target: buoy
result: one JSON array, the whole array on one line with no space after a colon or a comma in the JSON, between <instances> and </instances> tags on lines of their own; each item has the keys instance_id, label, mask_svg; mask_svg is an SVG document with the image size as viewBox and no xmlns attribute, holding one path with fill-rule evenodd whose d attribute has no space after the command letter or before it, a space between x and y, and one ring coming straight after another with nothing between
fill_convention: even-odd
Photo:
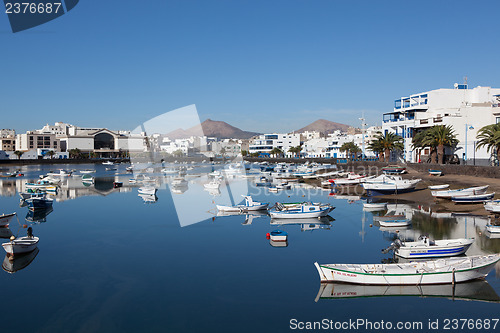
<instances>
[{"instance_id":1,"label":"buoy","mask_svg":"<svg viewBox=\"0 0 500 333\"><path fill-rule=\"evenodd\" d=\"M302 195L302 197L305 197L305 195Z\"/></svg>"},{"instance_id":2,"label":"buoy","mask_svg":"<svg viewBox=\"0 0 500 333\"><path fill-rule=\"evenodd\" d=\"M270 237L270 233L266 233L266 237Z\"/></svg>"},{"instance_id":3,"label":"buoy","mask_svg":"<svg viewBox=\"0 0 500 333\"><path fill-rule=\"evenodd\" d=\"M372 225L371 223L369 226L370 228L374 226Z\"/></svg>"},{"instance_id":4,"label":"buoy","mask_svg":"<svg viewBox=\"0 0 500 333\"><path fill-rule=\"evenodd\" d=\"M13 234L10 238L11 241L15 240L15 238L16 238Z\"/></svg>"},{"instance_id":5,"label":"buoy","mask_svg":"<svg viewBox=\"0 0 500 333\"><path fill-rule=\"evenodd\" d=\"M397 233L399 233L399 230L394 231Z\"/></svg>"},{"instance_id":6,"label":"buoy","mask_svg":"<svg viewBox=\"0 0 500 333\"><path fill-rule=\"evenodd\" d=\"M23 228L27 228L28 227L27 224L23 224Z\"/></svg>"}]
</instances>

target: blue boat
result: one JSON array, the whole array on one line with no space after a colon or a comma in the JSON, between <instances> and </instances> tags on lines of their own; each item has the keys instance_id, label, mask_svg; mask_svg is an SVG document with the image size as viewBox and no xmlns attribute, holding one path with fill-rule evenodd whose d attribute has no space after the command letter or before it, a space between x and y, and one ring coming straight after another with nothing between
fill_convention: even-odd
<instances>
[{"instance_id":1,"label":"blue boat","mask_svg":"<svg viewBox=\"0 0 500 333\"><path fill-rule=\"evenodd\" d=\"M273 241L287 241L288 233L284 231L278 230L272 230L270 234L270 240Z\"/></svg>"},{"instance_id":2,"label":"blue boat","mask_svg":"<svg viewBox=\"0 0 500 333\"><path fill-rule=\"evenodd\" d=\"M26 200L27 204L28 202L29 208L30 210L39 209L45 209L52 206L53 202L53 199L49 198L31 198Z\"/></svg>"}]
</instances>

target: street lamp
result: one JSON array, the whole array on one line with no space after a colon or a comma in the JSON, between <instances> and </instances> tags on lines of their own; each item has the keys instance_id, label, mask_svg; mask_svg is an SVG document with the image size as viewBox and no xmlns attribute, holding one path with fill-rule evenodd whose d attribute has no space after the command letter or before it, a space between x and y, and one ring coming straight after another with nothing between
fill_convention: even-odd
<instances>
[{"instance_id":1,"label":"street lamp","mask_svg":"<svg viewBox=\"0 0 500 333\"><path fill-rule=\"evenodd\" d=\"M464 164L467 164L467 148L468 144L467 137L467 133L469 129L472 130L475 128L471 125L467 124L465 124L465 147Z\"/></svg>"},{"instance_id":2,"label":"street lamp","mask_svg":"<svg viewBox=\"0 0 500 333\"><path fill-rule=\"evenodd\" d=\"M362 122L361 126L362 124L362 160L364 159L366 155L365 154L365 127L367 124L365 123L364 112L362 114L362 118L360 118L358 119Z\"/></svg>"}]
</instances>

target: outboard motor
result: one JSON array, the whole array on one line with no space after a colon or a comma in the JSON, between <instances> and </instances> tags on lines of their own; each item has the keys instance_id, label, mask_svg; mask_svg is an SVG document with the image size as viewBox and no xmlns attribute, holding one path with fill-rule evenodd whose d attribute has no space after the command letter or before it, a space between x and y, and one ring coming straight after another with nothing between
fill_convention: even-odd
<instances>
[{"instance_id":1,"label":"outboard motor","mask_svg":"<svg viewBox=\"0 0 500 333\"><path fill-rule=\"evenodd\" d=\"M382 249L382 253L385 254L391 251L393 251L401 247L402 245L401 241L398 237L390 246L385 249Z\"/></svg>"},{"instance_id":2,"label":"outboard motor","mask_svg":"<svg viewBox=\"0 0 500 333\"><path fill-rule=\"evenodd\" d=\"M32 227L29 227L27 230L27 235L29 238L33 238L34 237L33 234Z\"/></svg>"}]
</instances>

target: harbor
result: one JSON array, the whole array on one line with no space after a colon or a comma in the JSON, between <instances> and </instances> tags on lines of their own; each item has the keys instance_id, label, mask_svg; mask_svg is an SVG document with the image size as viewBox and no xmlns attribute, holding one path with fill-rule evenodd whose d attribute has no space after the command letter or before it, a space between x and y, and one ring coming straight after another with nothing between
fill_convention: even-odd
<instances>
[{"instance_id":1,"label":"harbor","mask_svg":"<svg viewBox=\"0 0 500 333\"><path fill-rule=\"evenodd\" d=\"M105 330L111 318L121 318L123 312L148 312L151 316L149 327L163 327L162 315L175 315L185 328L194 329L214 316L211 309L226 313L229 323L246 322L245 333L261 329L269 311L278 319L265 325L278 329L290 311L299 311L312 317L325 316L340 305L344 308L338 315L345 318L369 310L369 317L385 316L383 308L389 303L395 308L390 314L415 319L407 314L418 310L419 315L443 318L463 309L464 300L474 301L474 307L468 307L470 315L494 316L500 297L500 267L492 254L500 252L498 235L487 230L495 217L480 204L462 205L432 197L427 186L450 182L451 188L480 184L477 178L455 180L453 175L431 176L406 169L402 177L410 179L422 178L415 190L408 193L373 196L367 196L361 184L343 185L344 191L322 187L320 179L310 178L311 174L325 174L336 179L349 179L349 173L342 174L342 165L310 165L238 163L230 164L178 162L146 165L123 163L63 165L22 166L19 170L24 176L0 179L0 191L4 212L17 212L0 231L5 244L11 239L36 239L36 247L27 253L5 254L0 282L10 287L5 293L13 308L21 308L21 301L15 297L15 290L22 288L41 303L64 290L71 290L77 300L86 299L85 304L55 297L48 303L56 312L40 311L51 321L46 325L55 331L64 327L74 330L91 322L77 317L77 313L93 315L91 323ZM356 281L338 285L320 275L314 265L345 264L352 271L355 265L367 264L382 270L396 264L404 268L412 262L404 253L381 251L397 241L402 241L401 251L413 241L423 245L422 234L438 246L453 246L453 238L466 245L466 255L418 259L421 266L439 270L440 262L457 264L456 272L440 275L444 280L429 281L422 273L400 281L408 286L398 288L393 280L385 293L372 284L385 283L385 278L360 289ZM41 193L51 200L50 207L30 208L28 196L38 197ZM476 275L463 276L460 269L470 270L485 260L492 262ZM30 192L29 185L40 181L46 182L45 187L56 186L56 191L46 193L40 189ZM382 222L396 219L407 221L404 225L392 226ZM291 184L272 193L272 188L285 183ZM144 300L141 304L131 305L138 296ZM74 318L52 322L50 318ZM490 190L495 190L495 182L489 181ZM201 281L205 288L192 288ZM211 327L225 329L218 322ZM254 312L254 304L259 304L260 311ZM166 298L155 297L160 291Z\"/></svg>"}]
</instances>

